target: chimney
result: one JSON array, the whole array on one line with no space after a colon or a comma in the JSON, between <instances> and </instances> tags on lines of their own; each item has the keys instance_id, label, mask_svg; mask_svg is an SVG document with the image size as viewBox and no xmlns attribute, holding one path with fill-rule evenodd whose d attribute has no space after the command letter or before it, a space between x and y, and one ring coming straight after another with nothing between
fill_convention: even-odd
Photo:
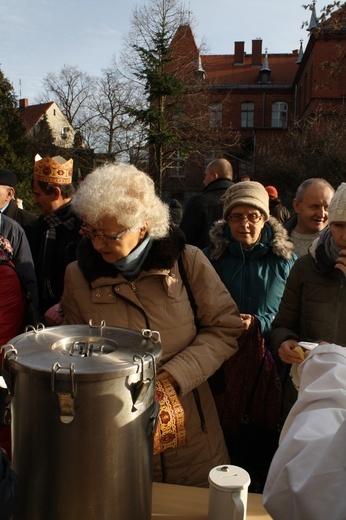
<instances>
[{"instance_id":1,"label":"chimney","mask_svg":"<svg viewBox=\"0 0 346 520\"><path fill-rule=\"evenodd\" d=\"M261 66L262 64L262 39L255 39L257 40L252 40L252 66Z\"/></svg>"},{"instance_id":2,"label":"chimney","mask_svg":"<svg viewBox=\"0 0 346 520\"><path fill-rule=\"evenodd\" d=\"M244 48L245 42L243 41L238 41L234 43L234 65L242 65L244 62Z\"/></svg>"},{"instance_id":3,"label":"chimney","mask_svg":"<svg viewBox=\"0 0 346 520\"><path fill-rule=\"evenodd\" d=\"M19 100L19 107L20 109L28 107L29 103L28 102L28 98L24 98Z\"/></svg>"}]
</instances>

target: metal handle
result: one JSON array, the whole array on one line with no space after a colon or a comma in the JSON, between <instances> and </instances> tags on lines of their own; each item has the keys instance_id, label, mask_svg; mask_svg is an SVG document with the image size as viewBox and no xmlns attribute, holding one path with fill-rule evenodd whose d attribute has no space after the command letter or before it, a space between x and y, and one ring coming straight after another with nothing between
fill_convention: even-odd
<instances>
[{"instance_id":1,"label":"metal handle","mask_svg":"<svg viewBox=\"0 0 346 520\"><path fill-rule=\"evenodd\" d=\"M156 371L155 363L155 359L153 355L149 353L145 353L142 357L135 355L132 360L139 365L140 369L141 376L141 380L137 383L133 397L133 404L135 409L139 410L145 408L144 404L144 400L147 394L149 388L151 384L155 379ZM150 358L147 364L147 370L145 367L145 359L146 357Z\"/></svg>"},{"instance_id":2,"label":"metal handle","mask_svg":"<svg viewBox=\"0 0 346 520\"><path fill-rule=\"evenodd\" d=\"M75 364L71 363L70 367L66 368L61 367L59 363L56 362L52 367L51 383L51 387L53 392L56 396L58 400L60 412L60 418L63 423L68 424L72 422L74 418L75 414L74 400L76 393L76 386L74 380ZM70 386L67 391L57 391L56 386L58 381L56 377L58 372L63 370L67 370L69 372L70 380L69 382ZM59 381L61 389L61 385L62 381Z\"/></svg>"}]
</instances>

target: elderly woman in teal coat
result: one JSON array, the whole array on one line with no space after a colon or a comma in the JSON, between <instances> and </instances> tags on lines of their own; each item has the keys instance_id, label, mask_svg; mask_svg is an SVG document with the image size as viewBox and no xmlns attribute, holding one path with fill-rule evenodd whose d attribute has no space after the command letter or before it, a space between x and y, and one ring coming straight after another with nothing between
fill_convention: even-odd
<instances>
[{"instance_id":1,"label":"elderly woman in teal coat","mask_svg":"<svg viewBox=\"0 0 346 520\"><path fill-rule=\"evenodd\" d=\"M277 312L289 273L297 257L293 254L293 245L281 223L276 219L269 216L269 198L265 189L260 183L253 181L244 181L231 186L223 196L223 220L215 223L210 234L210 245L205 252L238 306L243 323L243 332L239 339L239 352L213 377L212 385L219 415L230 454L232 463L246 468L250 473L253 485L252 491L262 491L266 473L271 459L259 461L259 473L246 466L246 462L240 457L239 440L242 439L241 426L244 421L250 421L265 427L274 428L279 421L281 405L281 386L275 364L268 349L272 322ZM244 450L250 453L253 446L246 446ZM271 446L268 452L273 453L276 446Z\"/></svg>"},{"instance_id":2,"label":"elderly woman in teal coat","mask_svg":"<svg viewBox=\"0 0 346 520\"><path fill-rule=\"evenodd\" d=\"M253 181L246 181L236 184L228 189L223 198L224 202L223 220L215 223L211 231L211 245L204 251L211 261L239 308L245 329L248 329L255 318L259 321L261 335L266 339L270 339L271 323L277 313L287 278L294 262L297 257L293 254L293 246L284 228L277 220L269 216L269 198L265 189L260 183Z\"/></svg>"}]
</instances>

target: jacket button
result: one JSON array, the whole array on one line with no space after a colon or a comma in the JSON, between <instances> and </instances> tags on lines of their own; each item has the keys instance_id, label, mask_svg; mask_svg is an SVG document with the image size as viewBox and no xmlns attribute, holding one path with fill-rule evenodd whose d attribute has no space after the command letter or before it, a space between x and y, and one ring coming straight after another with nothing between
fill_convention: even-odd
<instances>
[{"instance_id":1,"label":"jacket button","mask_svg":"<svg viewBox=\"0 0 346 520\"><path fill-rule=\"evenodd\" d=\"M113 289L117 292L119 292L120 288L118 286Z\"/></svg>"},{"instance_id":2,"label":"jacket button","mask_svg":"<svg viewBox=\"0 0 346 520\"><path fill-rule=\"evenodd\" d=\"M96 298L100 298L101 296L98 292L96 295Z\"/></svg>"},{"instance_id":3,"label":"jacket button","mask_svg":"<svg viewBox=\"0 0 346 520\"><path fill-rule=\"evenodd\" d=\"M108 296L110 300L111 299L113 298L113 294L109 294Z\"/></svg>"}]
</instances>

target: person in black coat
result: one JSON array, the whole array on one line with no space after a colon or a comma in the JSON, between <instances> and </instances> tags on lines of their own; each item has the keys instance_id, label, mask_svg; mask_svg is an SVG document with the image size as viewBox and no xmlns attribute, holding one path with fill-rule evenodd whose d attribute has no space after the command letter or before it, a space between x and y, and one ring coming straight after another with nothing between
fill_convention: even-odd
<instances>
[{"instance_id":1,"label":"person in black coat","mask_svg":"<svg viewBox=\"0 0 346 520\"><path fill-rule=\"evenodd\" d=\"M209 245L209 232L213 223L222 218L223 212L223 202L219 199L233 183L233 171L232 166L228 160L222 158L214 160L207 165L203 182L205 187L202 193L192 197L187 203L185 208L180 226L186 237L187 243L194 245L202 249Z\"/></svg>"},{"instance_id":2,"label":"person in black coat","mask_svg":"<svg viewBox=\"0 0 346 520\"><path fill-rule=\"evenodd\" d=\"M0 169L0 211L6 216L11 218L20 224L25 230L37 217L33 214L23 209L19 208L14 198L16 185L17 185L17 176L10 170L4 169Z\"/></svg>"},{"instance_id":3,"label":"person in black coat","mask_svg":"<svg viewBox=\"0 0 346 520\"><path fill-rule=\"evenodd\" d=\"M279 198L277 189L273 186L266 186L265 189L269 196L269 201L270 215L278 219L282 224L289 219L291 215L289 211L282 203L280 198Z\"/></svg>"}]
</instances>

